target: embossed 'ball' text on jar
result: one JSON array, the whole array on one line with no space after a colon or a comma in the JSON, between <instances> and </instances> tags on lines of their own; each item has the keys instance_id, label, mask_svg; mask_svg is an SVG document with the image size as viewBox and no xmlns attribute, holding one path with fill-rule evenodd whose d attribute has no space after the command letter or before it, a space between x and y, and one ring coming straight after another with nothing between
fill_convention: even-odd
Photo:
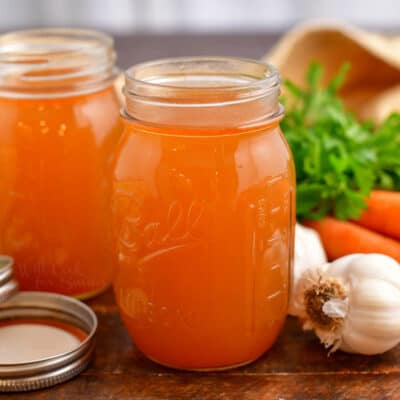
<instances>
[{"instance_id":1,"label":"embossed 'ball' text on jar","mask_svg":"<svg viewBox=\"0 0 400 400\"><path fill-rule=\"evenodd\" d=\"M112 38L99 32L68 29L41 29L4 34L0 38L0 253L12 255L15 260L14 272L22 289L48 291L89 298L111 284L114 266L109 223L110 180L109 175L113 151L121 132L119 112L120 105L113 87L116 70Z\"/></svg>"},{"instance_id":2,"label":"embossed 'ball' text on jar","mask_svg":"<svg viewBox=\"0 0 400 400\"><path fill-rule=\"evenodd\" d=\"M292 157L278 125L284 113L278 101L280 88L278 72L271 66L251 60L228 58L180 58L163 60L137 65L126 72L125 94L126 106L122 114L125 126L124 133L118 145L113 181L113 226L119 264L115 281L115 294L124 323L139 349L151 359L161 364L179 369L206 370L230 368L251 362L271 347L278 335L286 317L293 243L295 178Z\"/></svg>"}]
</instances>

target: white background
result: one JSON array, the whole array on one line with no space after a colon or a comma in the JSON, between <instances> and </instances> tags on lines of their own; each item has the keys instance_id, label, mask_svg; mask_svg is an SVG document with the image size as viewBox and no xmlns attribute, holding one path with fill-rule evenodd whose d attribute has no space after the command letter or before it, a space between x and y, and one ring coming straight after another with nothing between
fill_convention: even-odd
<instances>
[{"instance_id":1,"label":"white background","mask_svg":"<svg viewBox=\"0 0 400 400\"><path fill-rule=\"evenodd\" d=\"M21 28L47 26L79 26L101 29L117 34L127 34L135 32L197 32L201 33L214 32L218 33L231 32L280 32L300 21L312 18L332 19L349 22L369 28L390 31L400 30L400 1L391 0L233 0L0 0L0 31Z\"/></svg>"}]
</instances>

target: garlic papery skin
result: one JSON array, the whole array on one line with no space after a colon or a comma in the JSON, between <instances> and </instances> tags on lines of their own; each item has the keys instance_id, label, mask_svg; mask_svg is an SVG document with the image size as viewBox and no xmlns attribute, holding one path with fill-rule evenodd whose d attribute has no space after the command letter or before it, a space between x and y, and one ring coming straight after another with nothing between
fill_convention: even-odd
<instances>
[{"instance_id":1,"label":"garlic papery skin","mask_svg":"<svg viewBox=\"0 0 400 400\"><path fill-rule=\"evenodd\" d=\"M327 258L322 243L318 234L315 230L305 227L297 222L295 229L294 263L292 274L292 294L295 290L299 279L306 270L319 267L327 262ZM298 315L298 310L299 306L296 302L295 298L291 296L288 313L295 316Z\"/></svg>"},{"instance_id":2,"label":"garlic papery skin","mask_svg":"<svg viewBox=\"0 0 400 400\"><path fill-rule=\"evenodd\" d=\"M319 269L306 271L299 280L298 289L295 295L298 302L301 306L300 313L304 329L312 329L326 347L330 347L332 352L338 349L348 352L369 355L378 354L388 351L400 342L400 266L395 260L387 256L379 254L356 254L343 257Z\"/></svg>"}]
</instances>

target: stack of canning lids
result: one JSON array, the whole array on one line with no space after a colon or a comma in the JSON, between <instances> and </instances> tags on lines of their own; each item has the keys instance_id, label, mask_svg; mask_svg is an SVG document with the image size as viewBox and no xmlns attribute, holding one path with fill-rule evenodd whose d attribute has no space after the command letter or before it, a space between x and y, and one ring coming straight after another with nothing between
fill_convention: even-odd
<instances>
[{"instance_id":1,"label":"stack of canning lids","mask_svg":"<svg viewBox=\"0 0 400 400\"><path fill-rule=\"evenodd\" d=\"M97 329L97 318L94 312L85 304L73 298L57 294L42 292L18 292L18 284L13 278L12 268L13 264L12 258L7 256L0 256L0 392L12 392L33 390L52 386L70 379L78 374L86 368L93 354L95 336Z\"/></svg>"}]
</instances>

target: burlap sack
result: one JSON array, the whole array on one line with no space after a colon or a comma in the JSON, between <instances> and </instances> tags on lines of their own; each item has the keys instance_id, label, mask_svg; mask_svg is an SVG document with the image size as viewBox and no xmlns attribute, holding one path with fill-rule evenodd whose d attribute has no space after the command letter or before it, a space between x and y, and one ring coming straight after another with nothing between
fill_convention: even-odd
<instances>
[{"instance_id":1,"label":"burlap sack","mask_svg":"<svg viewBox=\"0 0 400 400\"><path fill-rule=\"evenodd\" d=\"M325 79L330 79L343 62L349 61L351 65L347 80L341 91L341 95L348 106L361 118L372 119L379 122L391 111L400 111L400 37L391 37L365 31L352 27L337 24L315 23L309 23L295 28L286 34L264 58L267 61L278 67L283 77L292 80L301 86L304 82L304 76L310 61L320 61L326 70Z\"/></svg>"}]
</instances>

